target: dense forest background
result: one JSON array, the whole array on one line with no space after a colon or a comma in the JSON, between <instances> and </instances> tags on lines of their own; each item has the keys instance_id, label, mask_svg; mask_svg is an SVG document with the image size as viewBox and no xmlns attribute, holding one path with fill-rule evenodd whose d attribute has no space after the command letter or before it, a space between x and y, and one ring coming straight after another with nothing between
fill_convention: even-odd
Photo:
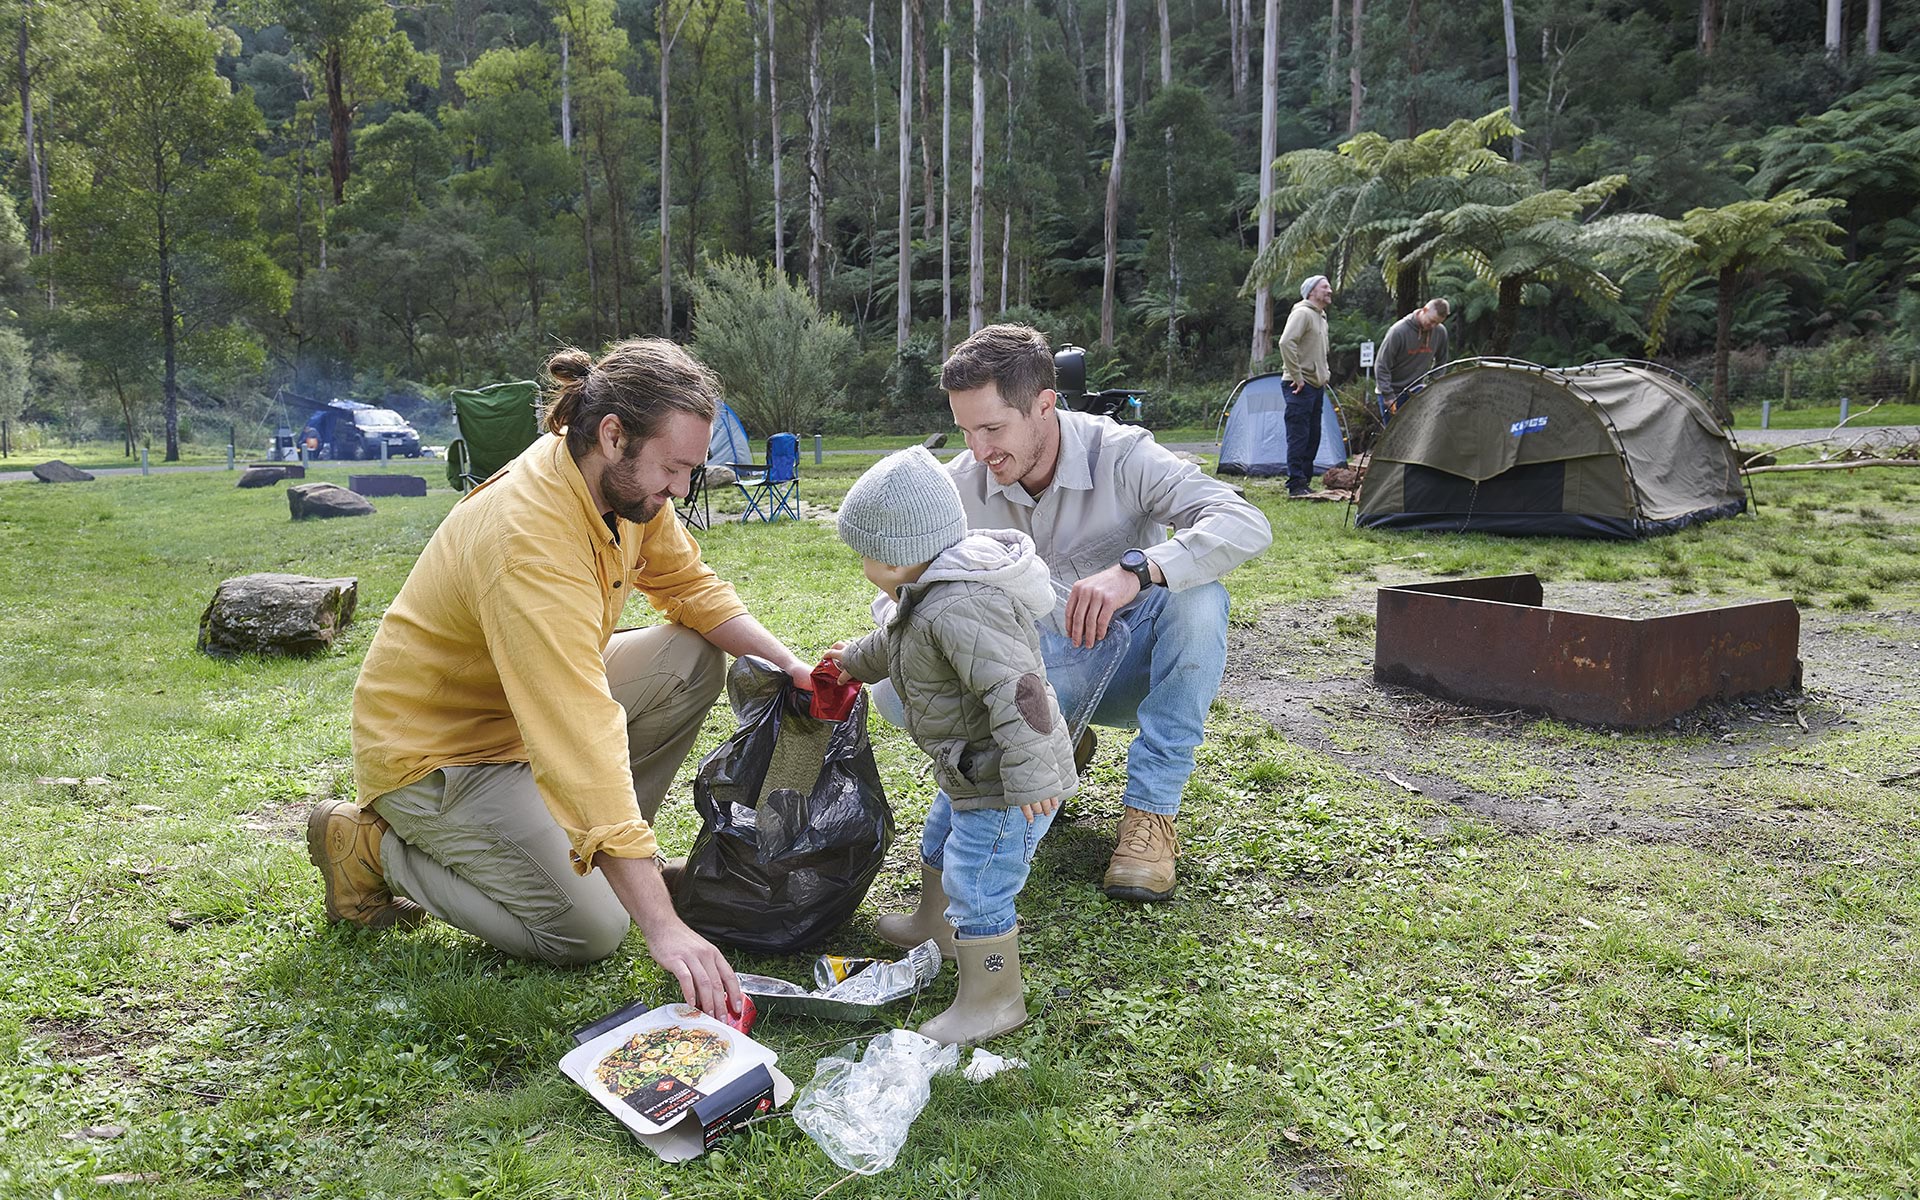
<instances>
[{"instance_id":1,"label":"dense forest background","mask_svg":"<svg viewBox=\"0 0 1920 1200\"><path fill-rule=\"evenodd\" d=\"M827 314L795 324L826 376L804 412L827 431L922 428L944 411L931 387L943 350L985 320L1018 319L1091 348L1094 382L1145 388L1149 424L1212 423L1231 383L1259 364L1305 273L1334 274L1336 375L1357 373L1357 346L1428 293L1452 298L1455 347L1563 364L1649 351L1693 374L1731 397L1910 394L1920 332L1920 86L1914 5L1864 0L763 0L9 0L0 10L14 53L0 124L0 414L16 447L95 436L176 449L181 439L248 445L332 395L384 402L435 431L449 389L529 376L557 345L657 333L713 345L795 302Z\"/></svg>"}]
</instances>

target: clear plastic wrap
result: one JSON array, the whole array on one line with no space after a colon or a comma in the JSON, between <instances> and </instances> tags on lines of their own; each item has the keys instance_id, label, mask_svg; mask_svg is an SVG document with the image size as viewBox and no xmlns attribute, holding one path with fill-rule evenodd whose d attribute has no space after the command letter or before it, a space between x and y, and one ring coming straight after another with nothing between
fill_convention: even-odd
<instances>
[{"instance_id":1,"label":"clear plastic wrap","mask_svg":"<svg viewBox=\"0 0 1920 1200\"><path fill-rule=\"evenodd\" d=\"M956 1068L960 1048L942 1044L910 1030L894 1030L875 1037L857 1061L853 1044L819 1061L814 1077L801 1091L793 1109L794 1120L839 1167L864 1175L873 1175L893 1165L913 1123L930 1098L930 1081L935 1075Z\"/></svg>"}]
</instances>

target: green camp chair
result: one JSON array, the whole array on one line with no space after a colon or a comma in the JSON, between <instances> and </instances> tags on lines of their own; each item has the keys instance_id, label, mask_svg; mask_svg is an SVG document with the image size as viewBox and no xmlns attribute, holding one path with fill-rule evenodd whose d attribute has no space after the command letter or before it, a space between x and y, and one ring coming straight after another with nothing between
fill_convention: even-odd
<instances>
[{"instance_id":1,"label":"green camp chair","mask_svg":"<svg viewBox=\"0 0 1920 1200\"><path fill-rule=\"evenodd\" d=\"M534 381L516 381L453 391L451 398L459 433L447 448L449 483L463 492L490 477L534 442L539 435L536 407L539 389Z\"/></svg>"}]
</instances>

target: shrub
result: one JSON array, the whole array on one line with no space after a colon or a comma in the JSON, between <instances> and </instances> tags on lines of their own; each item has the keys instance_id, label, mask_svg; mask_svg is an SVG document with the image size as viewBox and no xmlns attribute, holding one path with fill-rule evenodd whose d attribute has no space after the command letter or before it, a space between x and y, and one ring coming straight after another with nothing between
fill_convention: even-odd
<instances>
[{"instance_id":1,"label":"shrub","mask_svg":"<svg viewBox=\"0 0 1920 1200\"><path fill-rule=\"evenodd\" d=\"M823 314L809 294L782 271L730 255L712 265L703 279L694 282L694 352L721 378L729 402L752 433L759 436L781 431L812 432L843 395L843 372L854 345L853 333L839 318Z\"/></svg>"}]
</instances>

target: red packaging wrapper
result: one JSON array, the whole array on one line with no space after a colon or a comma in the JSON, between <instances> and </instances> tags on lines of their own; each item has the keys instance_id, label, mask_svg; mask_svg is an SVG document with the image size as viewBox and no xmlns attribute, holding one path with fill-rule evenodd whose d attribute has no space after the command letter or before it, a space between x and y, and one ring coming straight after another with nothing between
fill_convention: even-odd
<instances>
[{"instance_id":1,"label":"red packaging wrapper","mask_svg":"<svg viewBox=\"0 0 1920 1200\"><path fill-rule=\"evenodd\" d=\"M812 672L813 689L809 710L811 717L838 722L849 716L857 699L861 684L855 679L843 684L839 682L840 668L831 659L823 658Z\"/></svg>"},{"instance_id":2,"label":"red packaging wrapper","mask_svg":"<svg viewBox=\"0 0 1920 1200\"><path fill-rule=\"evenodd\" d=\"M757 1010L751 995L742 994L742 1009L737 1013L722 1013L717 1017L721 1022L745 1034L749 1033L757 1018Z\"/></svg>"}]
</instances>

